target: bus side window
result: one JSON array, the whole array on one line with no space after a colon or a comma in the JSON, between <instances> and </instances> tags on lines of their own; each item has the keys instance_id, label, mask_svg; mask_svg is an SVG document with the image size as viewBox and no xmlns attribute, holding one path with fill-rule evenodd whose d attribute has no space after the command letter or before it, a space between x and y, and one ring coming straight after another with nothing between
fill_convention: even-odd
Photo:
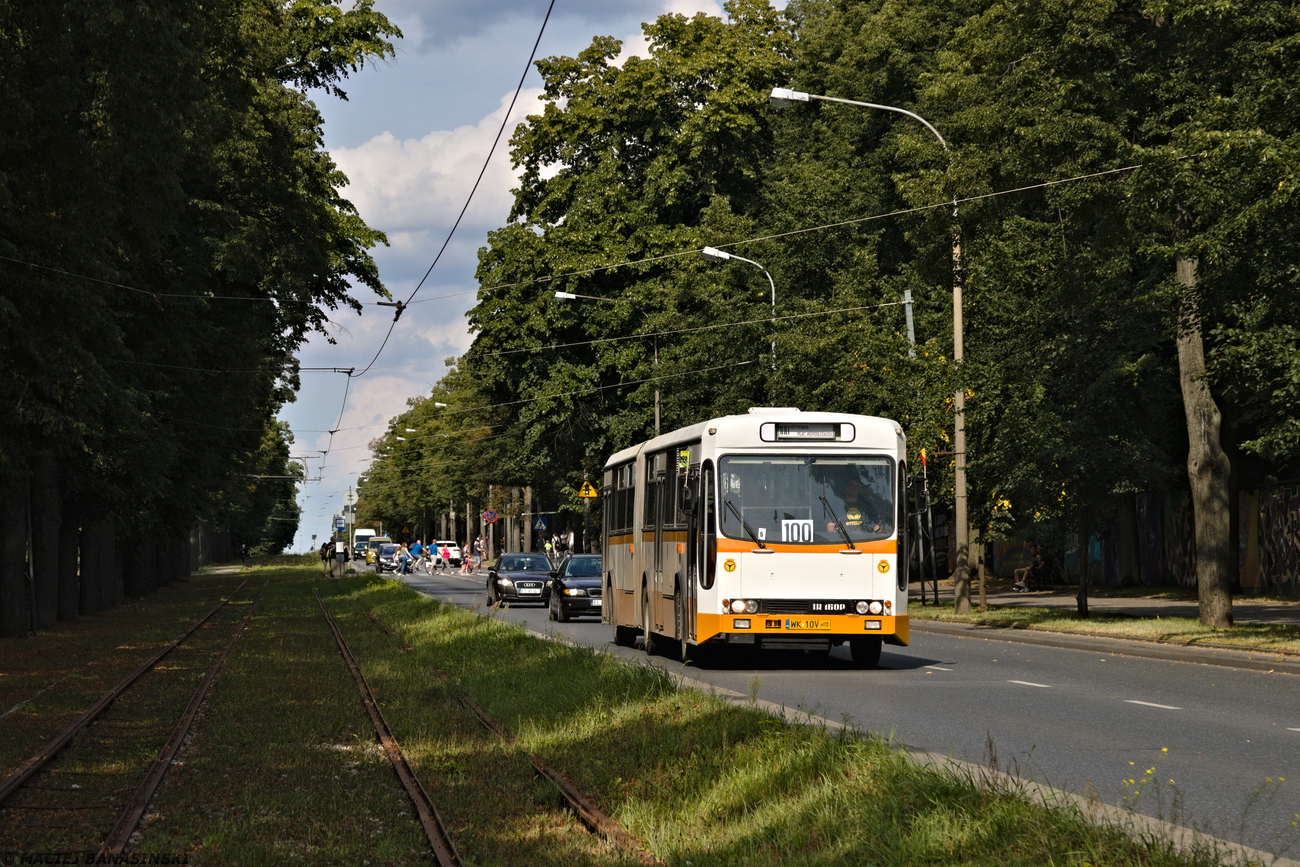
<instances>
[{"instance_id":1,"label":"bus side window","mask_svg":"<svg viewBox=\"0 0 1300 867\"><path fill-rule=\"evenodd\" d=\"M704 561L701 577L701 588L706 589L712 588L716 580L717 538L715 499L714 470L711 463L705 462L701 474L700 496L701 504L698 514L699 519L703 521L704 543Z\"/></svg>"},{"instance_id":2,"label":"bus side window","mask_svg":"<svg viewBox=\"0 0 1300 867\"><path fill-rule=\"evenodd\" d=\"M909 583L909 570L911 562L911 553L909 543L908 485L906 464L901 460L898 465L897 516L897 545L896 550L897 586L900 591L906 591Z\"/></svg>"}]
</instances>

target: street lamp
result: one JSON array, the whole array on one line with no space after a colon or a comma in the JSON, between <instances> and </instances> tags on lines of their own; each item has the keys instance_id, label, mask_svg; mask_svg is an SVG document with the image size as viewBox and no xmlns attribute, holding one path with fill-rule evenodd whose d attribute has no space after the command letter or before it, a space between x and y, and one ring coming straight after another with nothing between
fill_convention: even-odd
<instances>
[{"instance_id":1,"label":"street lamp","mask_svg":"<svg viewBox=\"0 0 1300 867\"><path fill-rule=\"evenodd\" d=\"M569 300L584 299L617 303L619 299L597 296L593 296L561 291L554 291L554 298L558 300ZM654 394L654 426L656 437L660 432L660 391L656 383ZM653 364L657 372L658 357L657 340L656 333L654 343Z\"/></svg>"},{"instance_id":2,"label":"street lamp","mask_svg":"<svg viewBox=\"0 0 1300 867\"><path fill-rule=\"evenodd\" d=\"M964 389L959 387L954 396L954 451L955 457L954 480L956 559L954 571L955 587L955 602L957 613L966 613L970 610L968 567L970 532L968 516L964 414ZM947 155L951 166L951 151L945 139L933 125L917 114L898 107L800 92L785 88L773 88L770 97L771 104L780 107L816 100L899 113L919 122L936 137ZM953 232L952 240L954 359L959 365L963 358L961 242L957 202L954 196L952 210Z\"/></svg>"},{"instance_id":3,"label":"street lamp","mask_svg":"<svg viewBox=\"0 0 1300 867\"><path fill-rule=\"evenodd\" d=\"M760 269L768 279L771 290L771 308L773 329L775 330L776 315L775 300L775 287L773 279L769 272L760 264L752 260L711 247L705 246L700 253L706 258L725 261L734 260L750 264ZM775 332L771 342L772 368L775 372L776 365Z\"/></svg>"}]
</instances>

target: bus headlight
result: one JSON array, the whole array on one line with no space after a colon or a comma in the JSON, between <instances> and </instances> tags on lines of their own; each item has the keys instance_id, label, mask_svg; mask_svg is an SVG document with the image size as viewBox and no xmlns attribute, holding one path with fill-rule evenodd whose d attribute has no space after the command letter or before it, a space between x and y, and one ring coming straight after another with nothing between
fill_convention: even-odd
<instances>
[{"instance_id":1,"label":"bus headlight","mask_svg":"<svg viewBox=\"0 0 1300 867\"><path fill-rule=\"evenodd\" d=\"M869 603L865 601L858 601L855 607L856 613L860 615L864 615L868 613L869 609Z\"/></svg>"},{"instance_id":2,"label":"bus headlight","mask_svg":"<svg viewBox=\"0 0 1300 867\"><path fill-rule=\"evenodd\" d=\"M871 601L869 608L870 614L881 614L883 610L883 604L879 601Z\"/></svg>"},{"instance_id":3,"label":"bus headlight","mask_svg":"<svg viewBox=\"0 0 1300 867\"><path fill-rule=\"evenodd\" d=\"M730 601L729 605L730 613L739 614L747 613L752 614L757 613L758 609L758 602L754 600L735 599Z\"/></svg>"}]
</instances>

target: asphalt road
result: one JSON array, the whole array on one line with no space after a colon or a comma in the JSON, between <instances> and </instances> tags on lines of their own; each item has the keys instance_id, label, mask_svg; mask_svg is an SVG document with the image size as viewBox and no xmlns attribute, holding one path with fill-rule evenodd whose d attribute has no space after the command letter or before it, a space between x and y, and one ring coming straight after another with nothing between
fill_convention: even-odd
<instances>
[{"instance_id":1,"label":"asphalt road","mask_svg":"<svg viewBox=\"0 0 1300 867\"><path fill-rule=\"evenodd\" d=\"M931 634L914 630L910 648L885 647L879 670L861 671L850 666L846 648L837 648L829 659L770 653L724 660L702 668L653 657L649 660L705 682L890 737L904 745L996 767L1020 777L1081 794L1093 792L1110 805L1132 804L1139 812L1292 859L1300 852L1300 791L1300 679L1296 675L1122 655L1122 643L1099 641L1095 650L1018 644L990 637ZM541 606L513 606L498 613L501 619L644 662L645 653L612 645L610 628L593 619L561 624L550 622ZM465 608L484 608L485 575L406 576L407 584ZM1145 787L1125 782L1149 778Z\"/></svg>"}]
</instances>

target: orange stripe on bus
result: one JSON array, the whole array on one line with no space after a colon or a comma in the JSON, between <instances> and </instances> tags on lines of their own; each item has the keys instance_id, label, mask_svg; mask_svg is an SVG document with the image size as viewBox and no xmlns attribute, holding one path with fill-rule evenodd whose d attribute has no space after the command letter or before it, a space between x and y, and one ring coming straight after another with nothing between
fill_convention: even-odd
<instances>
[{"instance_id":1,"label":"orange stripe on bus","mask_svg":"<svg viewBox=\"0 0 1300 867\"><path fill-rule=\"evenodd\" d=\"M777 553L837 553L845 549L845 544L839 543L822 545L786 544L764 541L767 548ZM868 542L855 542L856 549L865 553L882 554L897 554L897 541L893 539ZM757 546L748 540L740 540L721 538L717 540L718 553L741 553L755 550Z\"/></svg>"}]
</instances>

